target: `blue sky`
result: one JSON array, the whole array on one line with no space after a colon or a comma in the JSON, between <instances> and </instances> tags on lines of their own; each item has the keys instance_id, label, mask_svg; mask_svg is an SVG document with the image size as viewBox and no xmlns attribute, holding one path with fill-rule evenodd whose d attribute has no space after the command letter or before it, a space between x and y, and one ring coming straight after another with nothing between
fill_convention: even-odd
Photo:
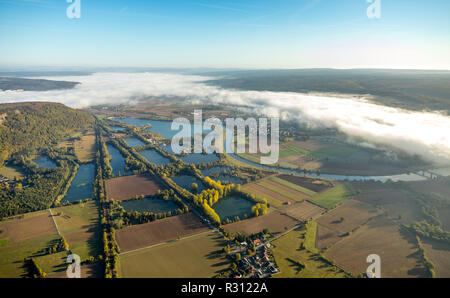
<instances>
[{"instance_id":1,"label":"blue sky","mask_svg":"<svg viewBox=\"0 0 450 298\"><path fill-rule=\"evenodd\" d=\"M31 66L135 66L176 67L296 68L328 67L341 68L407 68L450 69L450 0L381 0L381 19L369 19L365 13L370 4L363 0L199 0L147 0L143 1L95 0L81 0L81 19L70 19L66 17L67 0L0 0L0 67Z\"/></svg>"}]
</instances>

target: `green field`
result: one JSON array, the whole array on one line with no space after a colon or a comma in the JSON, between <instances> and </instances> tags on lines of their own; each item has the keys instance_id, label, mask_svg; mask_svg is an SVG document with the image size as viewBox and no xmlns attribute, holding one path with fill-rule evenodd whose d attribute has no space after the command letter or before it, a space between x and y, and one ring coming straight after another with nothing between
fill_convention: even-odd
<instances>
[{"instance_id":1,"label":"green field","mask_svg":"<svg viewBox=\"0 0 450 298\"><path fill-rule=\"evenodd\" d=\"M267 200L271 207L280 208L286 205L285 202L293 203L302 201L316 194L316 193L312 191L276 177L268 177L267 179L263 179L256 182L244 185L242 189L248 193L255 195L257 198L261 199L265 198Z\"/></svg>"},{"instance_id":2,"label":"green field","mask_svg":"<svg viewBox=\"0 0 450 298\"><path fill-rule=\"evenodd\" d=\"M23 173L18 168L6 166L4 166L0 168L0 175L12 180L13 179L16 177L18 178L22 178L23 177Z\"/></svg>"},{"instance_id":3,"label":"green field","mask_svg":"<svg viewBox=\"0 0 450 298\"><path fill-rule=\"evenodd\" d=\"M296 154L310 155L308 154L312 153L310 151L305 149L298 146L296 146L292 144L285 143L285 144L281 145L286 147L290 150L283 150L282 148L282 153L283 151L290 152ZM289 154L292 155L294 154Z\"/></svg>"},{"instance_id":4,"label":"green field","mask_svg":"<svg viewBox=\"0 0 450 298\"><path fill-rule=\"evenodd\" d=\"M313 196L316 195L316 192L292 183L288 181L275 177L270 177L269 179L275 182L285 186L292 189L303 193L309 196Z\"/></svg>"},{"instance_id":5,"label":"green field","mask_svg":"<svg viewBox=\"0 0 450 298\"><path fill-rule=\"evenodd\" d=\"M307 155L311 153L307 150L291 144L290 144L285 143L280 145L279 158L283 158L295 155L300 155L298 154ZM260 156L267 156L270 154L258 154L238 153L237 155L252 162L256 163L260 163ZM289 166L292 167L297 168L298 166L293 165ZM290 165L287 163L283 163L288 165Z\"/></svg>"},{"instance_id":6,"label":"green field","mask_svg":"<svg viewBox=\"0 0 450 298\"><path fill-rule=\"evenodd\" d=\"M79 255L82 261L87 259L90 256L98 256L102 251L101 239L100 234L99 216L97 207L95 201L89 201L83 203L52 209L55 220L61 233L66 239L72 252Z\"/></svg>"},{"instance_id":7,"label":"green field","mask_svg":"<svg viewBox=\"0 0 450 298\"><path fill-rule=\"evenodd\" d=\"M36 261L47 274L50 275L66 268L66 263L67 251L49 255L44 255L45 249L60 238L57 233L53 233L16 242L4 237L4 233L0 233L0 277L19 277L26 276L27 271L24 265L24 259L34 257ZM80 204L56 208L52 209L53 215L61 233L67 240L73 253L80 255L82 261L87 259L90 256L96 256L101 253L102 247L99 232L98 212L94 201L88 201L88 202ZM50 214L48 210L25 214L19 219L11 219L6 222L13 222L32 218L46 214ZM29 227L36 229L37 227ZM18 233L22 231L17 230Z\"/></svg>"},{"instance_id":8,"label":"green field","mask_svg":"<svg viewBox=\"0 0 450 298\"><path fill-rule=\"evenodd\" d=\"M305 248L310 251L314 253L318 253L318 249L316 247L317 226L317 222L313 221L311 221L306 224L306 230L304 244Z\"/></svg>"},{"instance_id":9,"label":"green field","mask_svg":"<svg viewBox=\"0 0 450 298\"><path fill-rule=\"evenodd\" d=\"M46 273L48 277L50 277L54 274L61 271L65 271L67 268L66 260L67 261L68 252L64 251L58 253L46 255L35 258L36 263L40 266L42 270Z\"/></svg>"},{"instance_id":10,"label":"green field","mask_svg":"<svg viewBox=\"0 0 450 298\"><path fill-rule=\"evenodd\" d=\"M336 146L325 148L318 150L312 152L311 155L314 159L318 160L322 160L327 158L330 160L336 160L349 159L360 152L361 151L357 148L346 145L336 145Z\"/></svg>"},{"instance_id":11,"label":"green field","mask_svg":"<svg viewBox=\"0 0 450 298\"><path fill-rule=\"evenodd\" d=\"M260 158L246 153L238 153L237 155L242 158L258 164L260 163Z\"/></svg>"},{"instance_id":12,"label":"green field","mask_svg":"<svg viewBox=\"0 0 450 298\"><path fill-rule=\"evenodd\" d=\"M344 184L340 184L340 185L321 193L314 196L308 200L311 202L327 209L331 209L335 207L339 204L353 195L353 190L350 185Z\"/></svg>"},{"instance_id":13,"label":"green field","mask_svg":"<svg viewBox=\"0 0 450 298\"><path fill-rule=\"evenodd\" d=\"M281 272L273 276L277 278L342 278L347 276L347 274L338 268L329 264L328 262L316 254L312 253L305 249L300 248L305 236L305 228L297 228L271 243L274 245L273 254L277 264ZM301 264L306 267L300 270L298 264Z\"/></svg>"},{"instance_id":14,"label":"green field","mask_svg":"<svg viewBox=\"0 0 450 298\"><path fill-rule=\"evenodd\" d=\"M237 166L247 168L259 169L261 168L245 163L240 161L232 157L227 154L226 157L227 164L233 166ZM242 158L246 159L245 157L241 156ZM240 154L238 154L236 155L240 156ZM258 158L258 162L259 164L259 160Z\"/></svg>"},{"instance_id":15,"label":"green field","mask_svg":"<svg viewBox=\"0 0 450 298\"><path fill-rule=\"evenodd\" d=\"M350 159L362 151L358 148L350 145L337 145L312 151L308 150L292 144L286 143L281 143L280 146L279 158L282 159L291 156L300 155L309 156L316 160L337 160L337 161ZM240 157L255 163L259 163L261 154L257 154L239 153ZM298 165L293 164L289 162L279 160L281 161L277 165L286 168L298 168Z\"/></svg>"},{"instance_id":16,"label":"green field","mask_svg":"<svg viewBox=\"0 0 450 298\"><path fill-rule=\"evenodd\" d=\"M8 238L4 232L0 232L0 278L11 278L26 277L28 273L27 269L24 266L24 259L35 257L42 255L42 251L52 242L60 238L56 233L49 233L51 234L37 236L32 238L16 242L12 241ZM16 222L44 215L49 214L48 210L41 211L28 213L15 218L0 222L0 231L2 231L2 223L10 222ZM20 233L20 230L16 231Z\"/></svg>"},{"instance_id":17,"label":"green field","mask_svg":"<svg viewBox=\"0 0 450 298\"><path fill-rule=\"evenodd\" d=\"M221 251L224 246L223 238L217 232L207 232L186 239L175 241L120 255L120 262L119 271L120 277L131 278L204 278L213 277L220 271L229 268L229 263Z\"/></svg>"},{"instance_id":18,"label":"green field","mask_svg":"<svg viewBox=\"0 0 450 298\"><path fill-rule=\"evenodd\" d=\"M39 256L41 250L46 248L49 244L49 243L58 239L58 235L56 234L47 235L38 237L15 243L9 242L4 246L0 247L0 278L13 278L24 277L27 275L27 271L24 267L24 259L27 259L31 257Z\"/></svg>"}]
</instances>

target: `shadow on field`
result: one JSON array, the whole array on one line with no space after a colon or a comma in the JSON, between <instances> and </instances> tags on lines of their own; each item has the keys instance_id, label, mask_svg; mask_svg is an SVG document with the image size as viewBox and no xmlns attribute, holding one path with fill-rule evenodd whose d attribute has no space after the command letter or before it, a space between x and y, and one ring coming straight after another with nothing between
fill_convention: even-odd
<instances>
[{"instance_id":1,"label":"shadow on field","mask_svg":"<svg viewBox=\"0 0 450 298\"><path fill-rule=\"evenodd\" d=\"M100 253L101 255L102 245L100 239L102 239L101 230L101 225L98 218L96 218L91 220L91 225L87 226L89 228L87 232L92 233L92 235L87 241L89 249L89 255L92 256L97 257Z\"/></svg>"}]
</instances>

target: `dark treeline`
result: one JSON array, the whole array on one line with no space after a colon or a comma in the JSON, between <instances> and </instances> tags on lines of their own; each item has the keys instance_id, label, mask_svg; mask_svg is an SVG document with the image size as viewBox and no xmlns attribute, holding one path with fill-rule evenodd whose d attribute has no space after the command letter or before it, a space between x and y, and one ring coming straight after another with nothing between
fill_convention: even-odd
<instances>
[{"instance_id":1,"label":"dark treeline","mask_svg":"<svg viewBox=\"0 0 450 298\"><path fill-rule=\"evenodd\" d=\"M30 79L11 77L0 77L0 89L5 90L13 90L36 91L60 90L73 88L80 83L77 82L59 81L40 79ZM10 75L8 72L6 75Z\"/></svg>"},{"instance_id":2,"label":"dark treeline","mask_svg":"<svg viewBox=\"0 0 450 298\"><path fill-rule=\"evenodd\" d=\"M107 198L105 182L103 178L104 176L103 172L109 168L108 156L104 156L108 151L101 149L106 147L102 136L101 129L96 126L96 134L97 148L99 148L96 155L96 176L94 182L94 192L98 201L100 202L100 215L103 238L102 236L104 254L105 278L114 278L118 277L118 258L120 250L115 238L115 230L113 226L111 203ZM104 162L108 160L108 164Z\"/></svg>"},{"instance_id":3,"label":"dark treeline","mask_svg":"<svg viewBox=\"0 0 450 298\"><path fill-rule=\"evenodd\" d=\"M54 254L62 251L66 251L69 250L69 245L66 240L64 236L61 236L61 238L51 242L49 246L47 248L47 254Z\"/></svg>"},{"instance_id":4,"label":"dark treeline","mask_svg":"<svg viewBox=\"0 0 450 298\"><path fill-rule=\"evenodd\" d=\"M29 275L29 277L36 278L43 278L47 277L47 273L43 271L41 267L39 265L35 260L36 259L32 258L25 261L25 265L28 269Z\"/></svg>"}]
</instances>

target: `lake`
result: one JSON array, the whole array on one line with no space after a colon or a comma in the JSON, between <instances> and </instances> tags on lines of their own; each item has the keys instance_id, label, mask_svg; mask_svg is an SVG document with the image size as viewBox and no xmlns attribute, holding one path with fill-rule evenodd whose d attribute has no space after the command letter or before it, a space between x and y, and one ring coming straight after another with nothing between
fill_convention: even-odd
<instances>
[{"instance_id":1,"label":"lake","mask_svg":"<svg viewBox=\"0 0 450 298\"><path fill-rule=\"evenodd\" d=\"M186 163L193 164L198 164L214 162L219 160L219 157L215 154L192 153L185 156L176 156L179 158L184 162Z\"/></svg>"},{"instance_id":2,"label":"lake","mask_svg":"<svg viewBox=\"0 0 450 298\"><path fill-rule=\"evenodd\" d=\"M111 166L113 170L113 174L116 176L119 176L119 171L121 176L132 175L132 172L128 171L125 171L125 158L115 146L109 143L107 143L107 149L112 158L110 162Z\"/></svg>"},{"instance_id":3,"label":"lake","mask_svg":"<svg viewBox=\"0 0 450 298\"><path fill-rule=\"evenodd\" d=\"M165 201L159 198L143 198L143 199L124 201L120 203L123 208L128 211L147 212L160 213L164 213L175 210L179 209L178 205L174 202L170 200L169 201Z\"/></svg>"},{"instance_id":4,"label":"lake","mask_svg":"<svg viewBox=\"0 0 450 298\"><path fill-rule=\"evenodd\" d=\"M57 166L57 164L46 156L39 156L35 158L34 157L33 162L37 164L39 168L56 168Z\"/></svg>"},{"instance_id":5,"label":"lake","mask_svg":"<svg viewBox=\"0 0 450 298\"><path fill-rule=\"evenodd\" d=\"M205 169L201 171L202 173L205 177L207 176L216 181L220 180L222 184L229 184L231 183L236 184L240 184L243 182L240 178L236 177L230 176L231 171L229 167L213 167L211 168ZM219 176L216 175L219 174Z\"/></svg>"},{"instance_id":6,"label":"lake","mask_svg":"<svg viewBox=\"0 0 450 298\"><path fill-rule=\"evenodd\" d=\"M251 208L253 207L254 203L245 199L241 198L237 196L230 196L219 200L213 207L216 212L220 217L222 222L228 218L233 220L237 215L241 220L246 215L251 216Z\"/></svg>"},{"instance_id":7,"label":"lake","mask_svg":"<svg viewBox=\"0 0 450 298\"><path fill-rule=\"evenodd\" d=\"M164 138L168 139L172 139L181 129L173 131L171 129L172 121L156 120L152 120L129 117L125 118L116 118L113 120L121 121L125 123L130 124L141 127L146 125L151 124L151 128L148 130L160 133ZM208 154L206 155L198 153L193 153L183 157L179 156L180 159L187 163L193 164L197 164L213 162L219 159L216 154ZM212 130L202 130L202 125L193 125L190 133L183 134L180 136L193 136L196 129L201 131L203 133L210 133ZM124 139L131 147L146 145L137 139L137 143L135 138ZM162 146L163 149L172 154L171 144L167 144L169 145Z\"/></svg>"},{"instance_id":8,"label":"lake","mask_svg":"<svg viewBox=\"0 0 450 298\"><path fill-rule=\"evenodd\" d=\"M136 126L141 127L148 125L150 120L146 119L137 118L131 117L127 117L123 118L113 118L113 120Z\"/></svg>"},{"instance_id":9,"label":"lake","mask_svg":"<svg viewBox=\"0 0 450 298\"><path fill-rule=\"evenodd\" d=\"M177 133L181 131L181 128L177 130L171 130L172 122L172 121L151 120L148 122L152 125L149 131L157 132L161 134L164 138L168 139L172 139ZM195 125L192 123L191 129L190 133L184 133L180 135L181 137L194 136L194 133L197 129L201 133L208 133L212 131L210 130L204 130L202 129L202 125Z\"/></svg>"},{"instance_id":10,"label":"lake","mask_svg":"<svg viewBox=\"0 0 450 298\"><path fill-rule=\"evenodd\" d=\"M95 167L93 163L87 164L81 164L79 168L75 177L71 184L71 185L66 195L61 202L73 202L90 198L93 198L93 182L95 175Z\"/></svg>"},{"instance_id":11,"label":"lake","mask_svg":"<svg viewBox=\"0 0 450 298\"><path fill-rule=\"evenodd\" d=\"M164 138L169 139L173 138L177 133L181 131L181 128L177 130L171 130L172 122L173 121L155 120L143 119L139 118L128 117L124 118L114 118L114 120L133 125L140 127L147 126L145 125L151 124L151 128L147 130L154 132L159 132ZM181 136L193 136L195 130L200 130L204 133L208 133L212 130L202 130L202 125L192 125L191 133L182 134Z\"/></svg>"},{"instance_id":12,"label":"lake","mask_svg":"<svg viewBox=\"0 0 450 298\"><path fill-rule=\"evenodd\" d=\"M145 158L151 163L158 165L166 165L170 163L171 162L170 159L167 158L163 156L155 150L153 149L150 149L146 150L137 152Z\"/></svg>"},{"instance_id":13,"label":"lake","mask_svg":"<svg viewBox=\"0 0 450 298\"><path fill-rule=\"evenodd\" d=\"M145 143L139 139L134 137L129 137L131 138L125 138L124 141L131 147L145 146L147 144Z\"/></svg>"},{"instance_id":14,"label":"lake","mask_svg":"<svg viewBox=\"0 0 450 298\"><path fill-rule=\"evenodd\" d=\"M193 176L189 175L182 175L178 176L172 177L171 178L176 184L185 189L191 192L191 187L192 183L197 183L198 187L198 193L201 193L205 188L205 187L201 181L197 178Z\"/></svg>"},{"instance_id":15,"label":"lake","mask_svg":"<svg viewBox=\"0 0 450 298\"><path fill-rule=\"evenodd\" d=\"M186 163L198 165L199 164L205 163L214 162L219 160L219 157L215 154L192 153L185 156L177 155L177 157ZM174 154L170 144L167 144L160 147L169 153Z\"/></svg>"}]
</instances>

